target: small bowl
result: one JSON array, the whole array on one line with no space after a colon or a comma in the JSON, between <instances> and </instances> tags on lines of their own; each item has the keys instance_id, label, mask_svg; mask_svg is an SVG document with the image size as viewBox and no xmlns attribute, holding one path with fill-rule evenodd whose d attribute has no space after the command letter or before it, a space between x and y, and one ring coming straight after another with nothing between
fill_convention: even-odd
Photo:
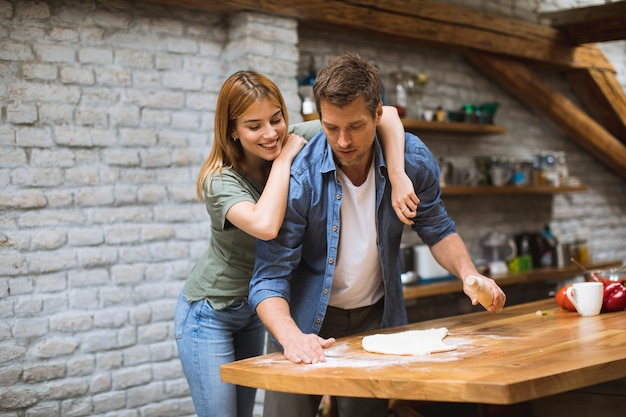
<instances>
[{"instance_id":1,"label":"small bowl","mask_svg":"<svg viewBox=\"0 0 626 417\"><path fill-rule=\"evenodd\" d=\"M622 268L613 268L592 270L584 273L584 277L586 281L614 282L619 282L624 285L626 282L626 269Z\"/></svg>"}]
</instances>

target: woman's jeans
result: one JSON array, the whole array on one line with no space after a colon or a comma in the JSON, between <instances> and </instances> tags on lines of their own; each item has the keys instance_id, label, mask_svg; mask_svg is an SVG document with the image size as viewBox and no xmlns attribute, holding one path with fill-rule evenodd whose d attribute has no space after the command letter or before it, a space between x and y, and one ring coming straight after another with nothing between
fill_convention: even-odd
<instances>
[{"instance_id":1,"label":"woman's jeans","mask_svg":"<svg viewBox=\"0 0 626 417\"><path fill-rule=\"evenodd\" d=\"M251 417L253 413L256 389L221 382L220 373L220 365L262 354L264 347L265 330L259 318L245 300L222 311L215 311L205 299L188 303L182 290L176 306L174 322L174 330L179 355L198 417Z\"/></svg>"}]
</instances>

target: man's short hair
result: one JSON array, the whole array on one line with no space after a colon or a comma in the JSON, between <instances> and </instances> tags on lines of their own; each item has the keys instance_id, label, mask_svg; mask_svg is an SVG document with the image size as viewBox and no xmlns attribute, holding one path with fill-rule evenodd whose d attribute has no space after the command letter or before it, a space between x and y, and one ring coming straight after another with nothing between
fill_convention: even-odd
<instances>
[{"instance_id":1,"label":"man's short hair","mask_svg":"<svg viewBox=\"0 0 626 417\"><path fill-rule=\"evenodd\" d=\"M376 115L376 110L382 99L382 83L379 69L374 62L364 58L355 53L347 53L332 59L317 75L313 88L316 105L322 117L320 104L322 100L341 108L348 105L361 96L365 97L366 106L374 119Z\"/></svg>"}]
</instances>

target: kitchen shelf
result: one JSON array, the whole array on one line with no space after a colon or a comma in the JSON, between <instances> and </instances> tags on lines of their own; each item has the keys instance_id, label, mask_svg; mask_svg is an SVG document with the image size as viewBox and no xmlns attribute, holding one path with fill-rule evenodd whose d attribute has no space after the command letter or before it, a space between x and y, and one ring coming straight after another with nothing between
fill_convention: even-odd
<instances>
[{"instance_id":1,"label":"kitchen shelf","mask_svg":"<svg viewBox=\"0 0 626 417\"><path fill-rule=\"evenodd\" d=\"M484 124L457 122L439 122L414 119L409 119L403 118L402 121L403 125L406 130L414 133L417 132L430 132L449 133L472 134L501 134L506 132L506 128L502 126L490 124Z\"/></svg>"},{"instance_id":2,"label":"kitchen shelf","mask_svg":"<svg viewBox=\"0 0 626 417\"><path fill-rule=\"evenodd\" d=\"M496 186L446 186L442 187L442 192L443 196L487 195L535 195L539 194L548 195L564 193L583 192L587 190L586 186L581 185L579 186Z\"/></svg>"},{"instance_id":3,"label":"kitchen shelf","mask_svg":"<svg viewBox=\"0 0 626 417\"><path fill-rule=\"evenodd\" d=\"M488 276L493 279L502 287L509 285L549 281L571 278L582 273L580 268L575 265L569 265L561 268L551 267L544 267L522 272ZM420 283L404 286L404 300L413 299L431 296L462 292L462 282L457 279L446 280L424 283ZM622 261L606 261L586 264L585 267L590 270L617 267L622 266Z\"/></svg>"}]
</instances>

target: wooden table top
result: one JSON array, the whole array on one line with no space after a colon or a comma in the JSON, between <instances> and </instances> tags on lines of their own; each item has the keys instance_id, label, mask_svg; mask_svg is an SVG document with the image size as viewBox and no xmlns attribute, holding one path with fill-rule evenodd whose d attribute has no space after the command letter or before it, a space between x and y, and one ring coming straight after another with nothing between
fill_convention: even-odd
<instances>
[{"instance_id":1,"label":"wooden table top","mask_svg":"<svg viewBox=\"0 0 626 417\"><path fill-rule=\"evenodd\" d=\"M602 314L592 317L581 317L577 313L560 310L551 299L507 307L498 315L480 312L421 322L384 330L386 334L400 331L446 327L450 332L444 343L457 345L457 350L421 356L399 356L375 354L364 351L361 346L363 334L340 339L326 353L326 363L310 365L294 364L286 360L280 352L230 363L221 367L222 381L263 389L296 393L416 400L462 402L490 404L511 404L560 393L620 378L626 377L626 311Z\"/></svg>"}]
</instances>

